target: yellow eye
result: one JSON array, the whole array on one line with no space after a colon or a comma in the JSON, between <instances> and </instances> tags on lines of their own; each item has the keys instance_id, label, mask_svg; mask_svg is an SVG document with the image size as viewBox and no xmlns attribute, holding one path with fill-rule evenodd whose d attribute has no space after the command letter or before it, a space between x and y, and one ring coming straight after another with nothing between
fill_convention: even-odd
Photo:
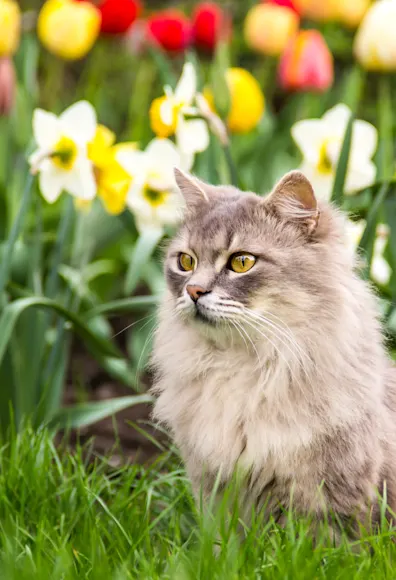
<instances>
[{"instance_id":1,"label":"yellow eye","mask_svg":"<svg viewBox=\"0 0 396 580\"><path fill-rule=\"evenodd\" d=\"M178 263L180 270L185 271L191 271L194 269L195 265L195 259L191 256L185 253L181 253L178 259Z\"/></svg>"},{"instance_id":2,"label":"yellow eye","mask_svg":"<svg viewBox=\"0 0 396 580\"><path fill-rule=\"evenodd\" d=\"M230 259L229 265L230 269L237 273L244 273L250 270L254 265L257 259L253 255L247 254L234 254Z\"/></svg>"}]
</instances>

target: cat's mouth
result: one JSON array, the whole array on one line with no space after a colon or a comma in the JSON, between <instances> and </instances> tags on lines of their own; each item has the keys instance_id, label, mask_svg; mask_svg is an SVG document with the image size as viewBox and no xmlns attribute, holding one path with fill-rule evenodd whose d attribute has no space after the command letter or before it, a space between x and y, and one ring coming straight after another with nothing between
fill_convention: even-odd
<instances>
[{"instance_id":1,"label":"cat's mouth","mask_svg":"<svg viewBox=\"0 0 396 580\"><path fill-rule=\"evenodd\" d=\"M215 318L210 313L207 308L197 303L195 307L195 311L194 316L195 320L198 320L207 324L209 324L214 325L216 322Z\"/></svg>"}]
</instances>

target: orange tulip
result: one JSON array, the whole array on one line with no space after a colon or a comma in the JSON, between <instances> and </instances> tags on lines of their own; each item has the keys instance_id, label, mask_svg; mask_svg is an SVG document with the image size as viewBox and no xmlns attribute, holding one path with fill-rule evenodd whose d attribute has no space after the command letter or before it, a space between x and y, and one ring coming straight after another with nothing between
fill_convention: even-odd
<instances>
[{"instance_id":1,"label":"orange tulip","mask_svg":"<svg viewBox=\"0 0 396 580\"><path fill-rule=\"evenodd\" d=\"M278 56L282 53L290 39L297 31L299 23L299 18L295 11L287 7L274 4L259 4L250 9L245 20L244 29L244 33L246 42L253 50L267 55Z\"/></svg>"},{"instance_id":2,"label":"orange tulip","mask_svg":"<svg viewBox=\"0 0 396 580\"><path fill-rule=\"evenodd\" d=\"M338 5L340 0L308 0L302 10L302 16L311 19L315 21L324 22L328 21L337 20L338 16ZM346 4L350 2L353 2L355 0L342 0Z\"/></svg>"},{"instance_id":3,"label":"orange tulip","mask_svg":"<svg viewBox=\"0 0 396 580\"><path fill-rule=\"evenodd\" d=\"M280 83L283 88L288 90L305 91L325 91L332 85L334 77L333 63L333 59L328 47L322 35L317 30L303 30L290 42L282 56L279 67L279 77Z\"/></svg>"}]
</instances>

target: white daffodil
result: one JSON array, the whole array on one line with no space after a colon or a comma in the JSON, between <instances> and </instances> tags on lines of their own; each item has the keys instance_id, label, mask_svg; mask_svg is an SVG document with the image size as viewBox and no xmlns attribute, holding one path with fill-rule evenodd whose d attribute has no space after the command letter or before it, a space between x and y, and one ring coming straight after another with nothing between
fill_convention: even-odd
<instances>
[{"instance_id":1,"label":"white daffodil","mask_svg":"<svg viewBox=\"0 0 396 580\"><path fill-rule=\"evenodd\" d=\"M338 162L347 126L351 113L350 109L345 104L339 104L332 108L321 119L309 119L297 122L291 129L292 137L303 154L303 161L300 169L312 183L319 198L328 200L331 194ZM376 128L368 122L356 119L353 123L351 146L345 185L345 193L350 194L372 184L376 175L376 168L371 159L376 151L378 137Z\"/></svg>"},{"instance_id":2,"label":"white daffodil","mask_svg":"<svg viewBox=\"0 0 396 580\"><path fill-rule=\"evenodd\" d=\"M172 225L178 222L181 216L182 199L176 187L174 176L174 167L183 167L182 157L174 144L169 139L155 139L150 142L145 151L120 151L116 157L120 165L132 176L132 184L127 197L127 204L135 216L137 226L140 232L146 229L162 231L165 225Z\"/></svg>"},{"instance_id":3,"label":"white daffodil","mask_svg":"<svg viewBox=\"0 0 396 580\"><path fill-rule=\"evenodd\" d=\"M378 224L376 231L376 238L374 244L373 258L372 260L370 274L372 279L380 285L384 285L388 284L392 273L392 269L383 255L389 236L389 227L385 224ZM365 220L354 221L348 220L346 227L346 238L347 244L351 252L355 253L366 226Z\"/></svg>"},{"instance_id":4,"label":"white daffodil","mask_svg":"<svg viewBox=\"0 0 396 580\"><path fill-rule=\"evenodd\" d=\"M91 161L87 158L87 145L95 136L97 124L95 111L91 104L85 101L80 101L68 108L58 117L52 113L39 109L35 110L33 116L33 134L38 148L29 158L32 173L39 173L39 186L42 194L48 203L53 203L58 199L63 190L76 197L83 200L92 200L96 194L96 185Z\"/></svg>"},{"instance_id":5,"label":"white daffodil","mask_svg":"<svg viewBox=\"0 0 396 580\"><path fill-rule=\"evenodd\" d=\"M192 156L207 149L209 142L209 134L207 125L204 120L196 118L188 118L199 115L199 110L195 105L195 101L197 93L197 81L196 72L192 63L187 62L184 66L180 79L174 91L170 86L164 86L165 95L162 99L159 111L162 123L166 126L175 127L176 142L181 152L186 155Z\"/></svg>"}]
</instances>

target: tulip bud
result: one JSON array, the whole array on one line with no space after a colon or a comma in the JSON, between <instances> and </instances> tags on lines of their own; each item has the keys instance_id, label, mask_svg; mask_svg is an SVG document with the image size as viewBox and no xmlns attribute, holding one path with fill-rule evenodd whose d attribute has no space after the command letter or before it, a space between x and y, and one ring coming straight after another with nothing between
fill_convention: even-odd
<instances>
[{"instance_id":1,"label":"tulip bud","mask_svg":"<svg viewBox=\"0 0 396 580\"><path fill-rule=\"evenodd\" d=\"M99 10L92 4L86 1L80 2L76 2L72 0L47 0L44 4L41 10L38 18L37 29L38 35L41 41L46 48L55 55L67 60L74 60L82 58L90 51L98 36L101 22L101 16Z\"/></svg>"},{"instance_id":2,"label":"tulip bud","mask_svg":"<svg viewBox=\"0 0 396 580\"><path fill-rule=\"evenodd\" d=\"M244 29L245 40L252 49L263 54L274 56L278 56L282 53L290 39L297 31L299 23L298 15L292 10L286 7L273 4L259 4L250 9L245 20Z\"/></svg>"},{"instance_id":3,"label":"tulip bud","mask_svg":"<svg viewBox=\"0 0 396 580\"><path fill-rule=\"evenodd\" d=\"M194 14L192 23L194 42L197 48L213 52L219 40L226 41L230 39L232 32L232 26L231 19L218 4L211 2L202 2L196 9Z\"/></svg>"},{"instance_id":4,"label":"tulip bud","mask_svg":"<svg viewBox=\"0 0 396 580\"><path fill-rule=\"evenodd\" d=\"M18 4L13 0L0 0L0 57L9 56L15 53L18 47L19 43L21 23L21 16Z\"/></svg>"},{"instance_id":5,"label":"tulip bud","mask_svg":"<svg viewBox=\"0 0 396 580\"><path fill-rule=\"evenodd\" d=\"M396 0L379 0L370 7L361 24L356 35L354 43L354 54L361 65L368 70L389 72L396 70L396 33L395 29L396 15Z\"/></svg>"},{"instance_id":6,"label":"tulip bud","mask_svg":"<svg viewBox=\"0 0 396 580\"><path fill-rule=\"evenodd\" d=\"M350 0L349 2L345 2L345 0L338 0L338 13L337 17L338 21L342 23L346 26L350 28L355 28L359 25L367 11L371 3L371 0Z\"/></svg>"},{"instance_id":7,"label":"tulip bud","mask_svg":"<svg viewBox=\"0 0 396 580\"><path fill-rule=\"evenodd\" d=\"M165 50L169 52L182 52L190 45L192 38L192 27L190 22L184 14L177 10L170 9L157 13L148 20L147 27L149 41L156 42Z\"/></svg>"},{"instance_id":8,"label":"tulip bud","mask_svg":"<svg viewBox=\"0 0 396 580\"><path fill-rule=\"evenodd\" d=\"M279 66L279 77L280 83L283 88L288 90L305 91L317 91L322 92L327 90L332 85L334 76L333 65L333 59L328 47L322 35L317 30L302 30L298 34L289 44L286 49L281 58Z\"/></svg>"},{"instance_id":9,"label":"tulip bud","mask_svg":"<svg viewBox=\"0 0 396 580\"><path fill-rule=\"evenodd\" d=\"M2 57L0 60L0 117L9 115L13 107L15 99L16 78L14 64L10 57Z\"/></svg>"},{"instance_id":10,"label":"tulip bud","mask_svg":"<svg viewBox=\"0 0 396 580\"><path fill-rule=\"evenodd\" d=\"M302 13L303 16L312 20L322 22L337 20L338 14L338 6L339 0L308 0L303 8ZM354 0L343 0L347 5L350 1L352 2Z\"/></svg>"},{"instance_id":11,"label":"tulip bud","mask_svg":"<svg viewBox=\"0 0 396 580\"><path fill-rule=\"evenodd\" d=\"M124 34L130 27L137 18L141 9L140 3L136 0L105 0L98 5L98 9L100 10L102 19L101 22L101 32L107 34Z\"/></svg>"},{"instance_id":12,"label":"tulip bud","mask_svg":"<svg viewBox=\"0 0 396 580\"><path fill-rule=\"evenodd\" d=\"M233 133L246 133L252 130L259 124L265 109L265 100L260 86L256 79L247 70L240 68L230 68L225 72L226 80L230 93L231 105L227 120L228 129ZM204 91L204 95L207 105L213 110L215 110L213 93L207 87Z\"/></svg>"}]
</instances>

